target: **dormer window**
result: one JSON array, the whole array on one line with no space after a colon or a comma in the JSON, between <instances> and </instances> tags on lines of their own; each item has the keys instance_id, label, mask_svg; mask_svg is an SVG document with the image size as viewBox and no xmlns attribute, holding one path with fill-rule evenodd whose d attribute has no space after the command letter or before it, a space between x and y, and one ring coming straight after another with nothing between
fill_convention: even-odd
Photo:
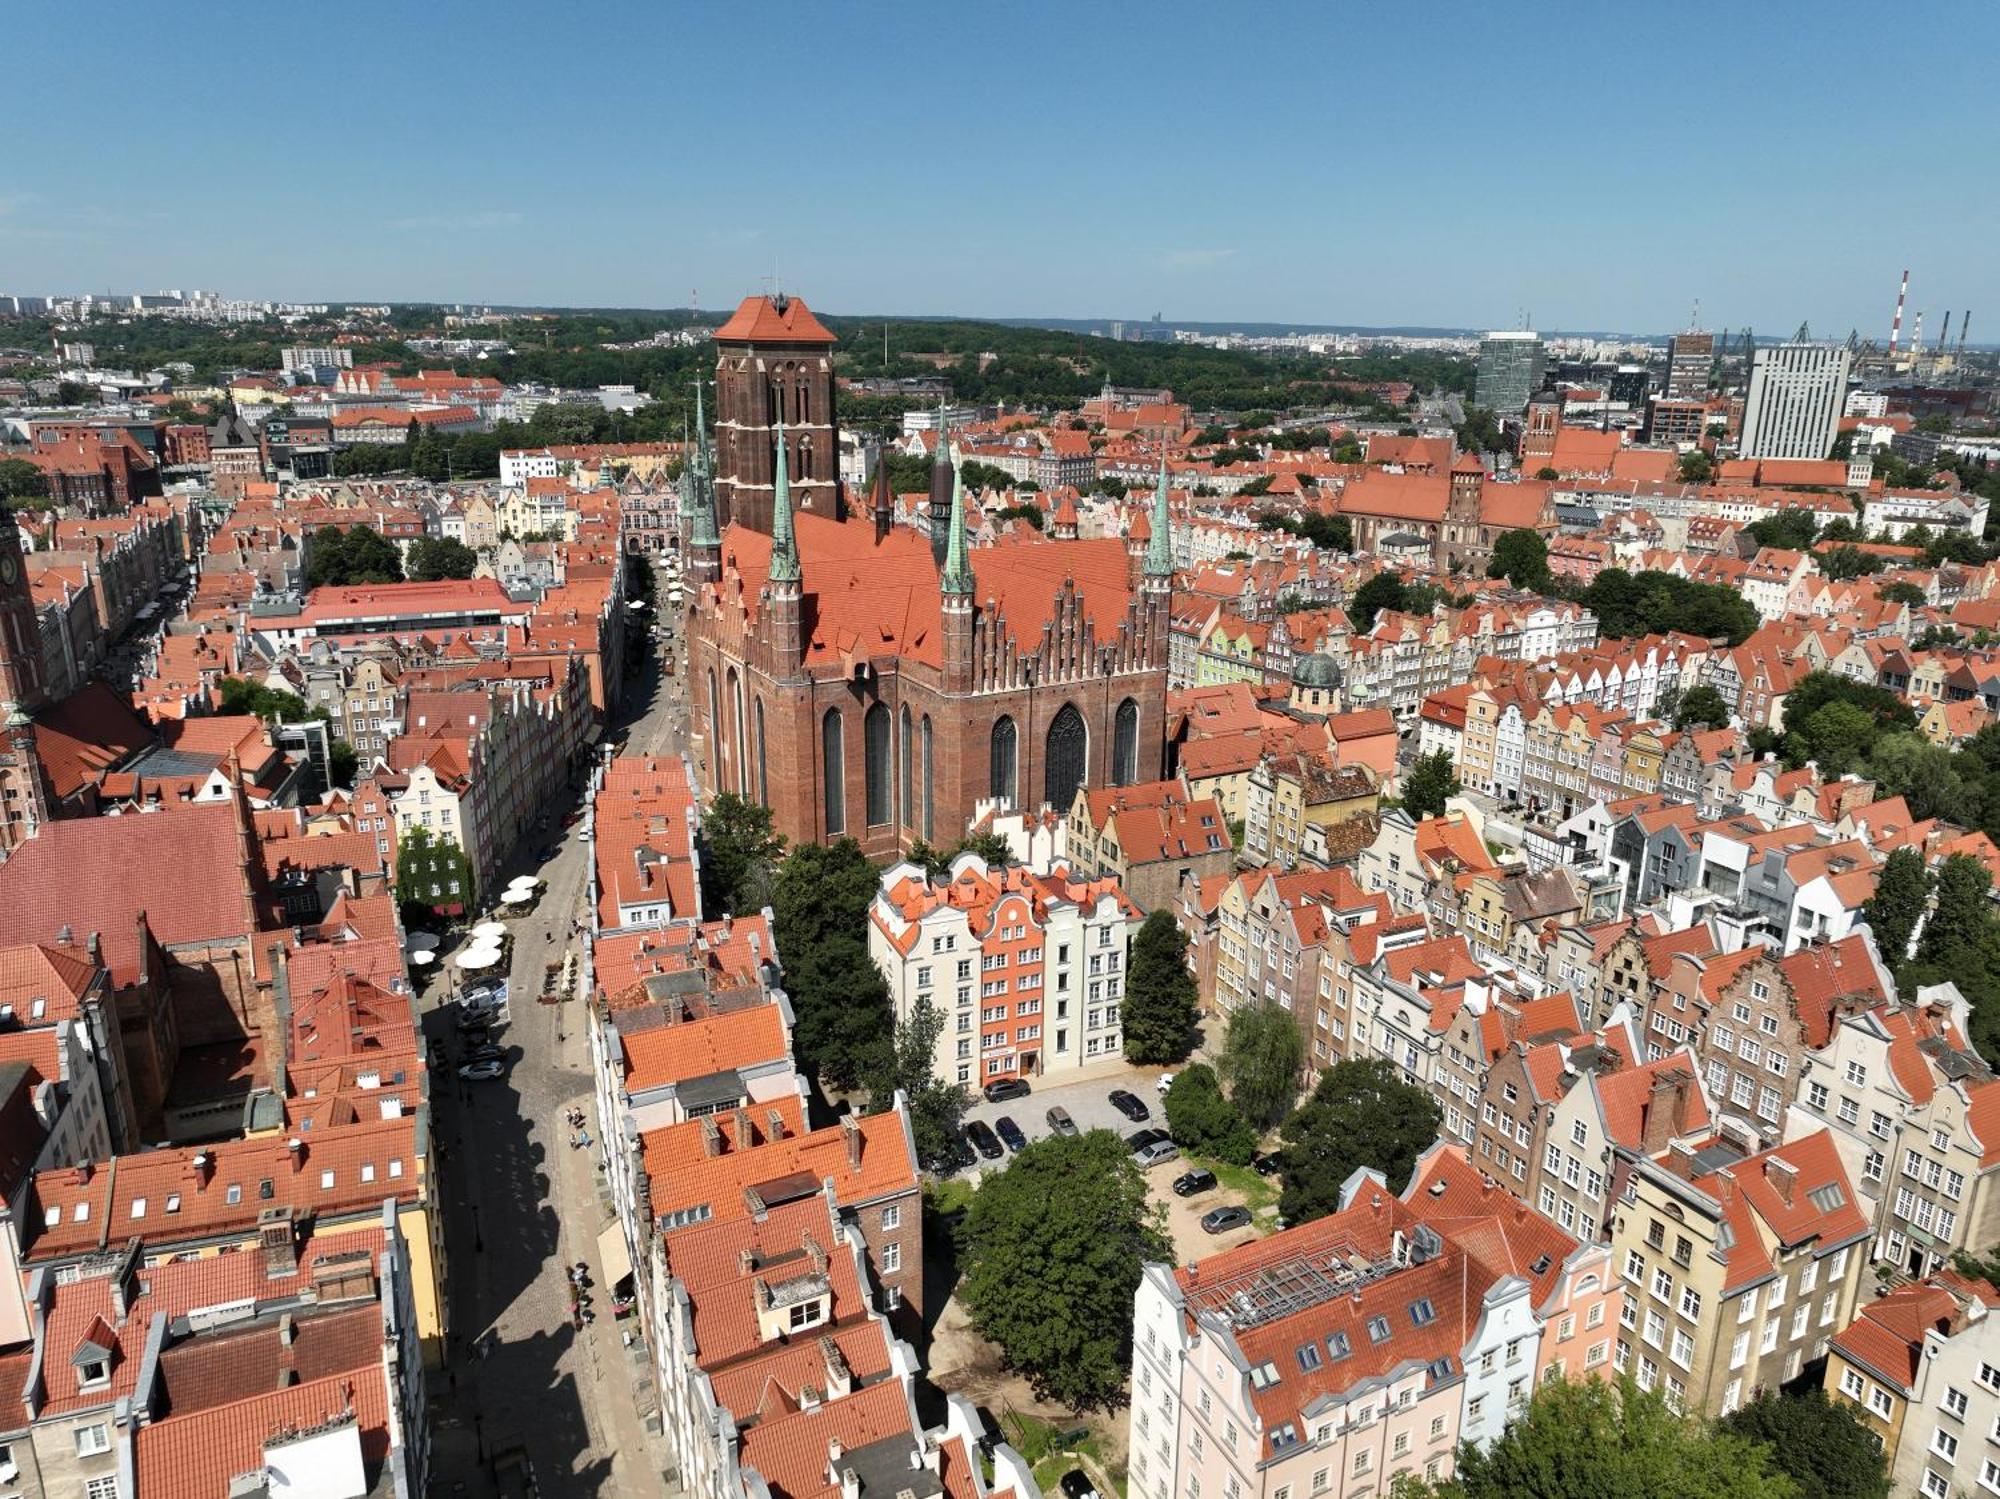
<instances>
[{"instance_id":1,"label":"dormer window","mask_svg":"<svg viewBox=\"0 0 2000 1499\"><path fill-rule=\"evenodd\" d=\"M110 1367L108 1361L100 1359L79 1364L79 1388L89 1388L110 1383Z\"/></svg>"}]
</instances>

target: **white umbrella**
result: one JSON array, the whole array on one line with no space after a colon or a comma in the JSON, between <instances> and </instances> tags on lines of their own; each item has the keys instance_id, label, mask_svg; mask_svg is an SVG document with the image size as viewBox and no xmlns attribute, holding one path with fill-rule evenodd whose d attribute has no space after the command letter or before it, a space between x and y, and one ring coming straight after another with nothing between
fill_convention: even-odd
<instances>
[{"instance_id":1,"label":"white umbrella","mask_svg":"<svg viewBox=\"0 0 2000 1499\"><path fill-rule=\"evenodd\" d=\"M412 964L420 967L431 964L437 961L437 954L433 951L424 949L412 952L409 956L409 960Z\"/></svg>"},{"instance_id":2,"label":"white umbrella","mask_svg":"<svg viewBox=\"0 0 2000 1499\"><path fill-rule=\"evenodd\" d=\"M535 876L523 875L510 882L506 889L506 893L511 894L524 891L532 893L541 883Z\"/></svg>"},{"instance_id":3,"label":"white umbrella","mask_svg":"<svg viewBox=\"0 0 2000 1499\"><path fill-rule=\"evenodd\" d=\"M457 955L454 961L455 965L464 970L473 971L491 967L500 961L501 955L498 949L475 946Z\"/></svg>"},{"instance_id":4,"label":"white umbrella","mask_svg":"<svg viewBox=\"0 0 2000 1499\"><path fill-rule=\"evenodd\" d=\"M495 943L508 935L508 930L503 923L496 921L485 921L471 928L471 935L483 943Z\"/></svg>"}]
</instances>

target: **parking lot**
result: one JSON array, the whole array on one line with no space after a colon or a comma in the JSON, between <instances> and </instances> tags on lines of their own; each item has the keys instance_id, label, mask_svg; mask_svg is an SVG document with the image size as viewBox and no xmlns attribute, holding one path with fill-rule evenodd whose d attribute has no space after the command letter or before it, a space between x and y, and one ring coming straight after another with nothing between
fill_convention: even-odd
<instances>
[{"instance_id":1,"label":"parking lot","mask_svg":"<svg viewBox=\"0 0 2000 1499\"><path fill-rule=\"evenodd\" d=\"M1058 1105L1067 1111L1080 1131L1106 1127L1123 1138L1143 1128L1165 1130L1165 1112L1156 1081L1167 1069L1129 1069L1079 1082L1048 1086L1036 1079L1030 1096L993 1104L980 1097L965 1112L965 1121L982 1120L990 1127L1003 1116L1012 1119L1030 1142L1052 1135L1046 1113ZM1251 1204L1247 1196L1225 1183L1187 1199L1174 1197L1170 1184L1190 1166L1179 1156L1145 1171L1154 1198L1167 1206L1168 1228L1178 1259L1185 1261L1237 1244L1270 1229L1274 1215L1267 1209L1256 1224L1211 1236L1199 1227L1199 1218L1214 1207ZM1121 1088L1139 1098L1147 1107L1151 1118L1135 1122L1120 1114L1109 1102L1109 1093ZM1011 1152L994 1161L978 1159L961 1173L974 1181L986 1170L1004 1168Z\"/></svg>"}]
</instances>

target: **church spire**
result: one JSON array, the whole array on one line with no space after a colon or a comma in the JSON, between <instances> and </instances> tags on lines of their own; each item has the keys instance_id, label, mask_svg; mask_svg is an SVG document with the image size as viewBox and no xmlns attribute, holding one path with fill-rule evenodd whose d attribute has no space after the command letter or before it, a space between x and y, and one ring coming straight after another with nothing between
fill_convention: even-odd
<instances>
[{"instance_id":1,"label":"church spire","mask_svg":"<svg viewBox=\"0 0 2000 1499\"><path fill-rule=\"evenodd\" d=\"M714 547L720 544L716 520L713 476L708 454L705 423L703 417L701 381L694 382L697 401L694 446L684 471L684 500L690 511L689 544L691 548Z\"/></svg>"},{"instance_id":2,"label":"church spire","mask_svg":"<svg viewBox=\"0 0 2000 1499\"><path fill-rule=\"evenodd\" d=\"M769 582L798 584L800 578L800 566L794 533L785 431L782 416L776 422L771 561L768 576Z\"/></svg>"},{"instance_id":3,"label":"church spire","mask_svg":"<svg viewBox=\"0 0 2000 1499\"><path fill-rule=\"evenodd\" d=\"M954 465L952 494L946 541L946 556L941 575L941 588L944 594L970 596L975 586L965 540L965 514L962 476Z\"/></svg>"},{"instance_id":4,"label":"church spire","mask_svg":"<svg viewBox=\"0 0 2000 1499\"><path fill-rule=\"evenodd\" d=\"M1168 471L1166 454L1163 445L1158 482L1153 501L1149 538L1144 565L1146 576L1155 578L1168 577L1174 572L1168 492Z\"/></svg>"},{"instance_id":5,"label":"church spire","mask_svg":"<svg viewBox=\"0 0 2000 1499\"><path fill-rule=\"evenodd\" d=\"M957 466L951 461L946 399L941 395L936 416L937 449L934 458L926 512L926 524L934 560L942 568L946 549L948 516Z\"/></svg>"}]
</instances>

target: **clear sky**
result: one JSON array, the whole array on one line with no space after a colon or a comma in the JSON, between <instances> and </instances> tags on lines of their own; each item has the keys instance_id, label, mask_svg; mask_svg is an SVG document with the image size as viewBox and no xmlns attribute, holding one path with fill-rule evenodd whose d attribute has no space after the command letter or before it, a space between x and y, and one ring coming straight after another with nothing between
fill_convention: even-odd
<instances>
[{"instance_id":1,"label":"clear sky","mask_svg":"<svg viewBox=\"0 0 2000 1499\"><path fill-rule=\"evenodd\" d=\"M1912 267L1911 312L1974 309L1974 339L2000 339L2000 4L1780 0L1614 7L1489 3L1051 4L669 3L665 0L343 0L331 5L14 0L2 20L8 121L0 151L0 292L204 287L246 296L660 306L730 304L771 277L830 312L1513 326L1524 309L1540 328L1666 331L1683 325L1696 297L1709 327L1886 336L1899 271Z\"/></svg>"}]
</instances>

